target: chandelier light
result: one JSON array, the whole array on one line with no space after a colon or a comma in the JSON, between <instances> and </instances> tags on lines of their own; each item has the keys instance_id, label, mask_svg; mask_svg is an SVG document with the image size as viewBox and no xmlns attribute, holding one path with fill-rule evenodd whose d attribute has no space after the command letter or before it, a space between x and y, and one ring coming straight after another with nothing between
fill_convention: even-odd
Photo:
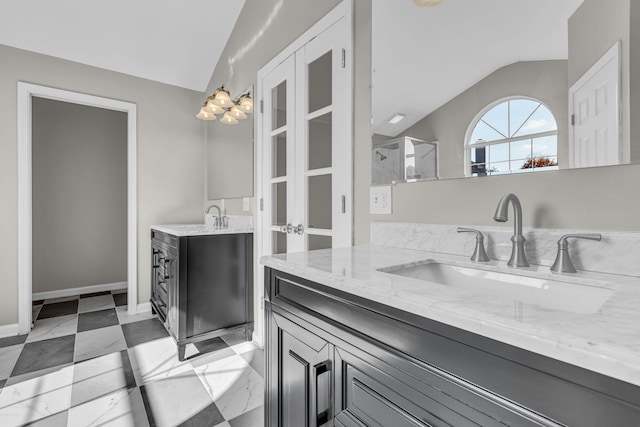
<instances>
[{"instance_id":1,"label":"chandelier light","mask_svg":"<svg viewBox=\"0 0 640 427\"><path fill-rule=\"evenodd\" d=\"M230 98L230 93L222 86L215 90L213 94L207 97L203 105L196 116L199 120L216 120L216 115L223 115L220 119L220 123L227 124L237 124L239 120L247 119L247 115L253 112L253 103L249 90L233 99Z\"/></svg>"}]
</instances>

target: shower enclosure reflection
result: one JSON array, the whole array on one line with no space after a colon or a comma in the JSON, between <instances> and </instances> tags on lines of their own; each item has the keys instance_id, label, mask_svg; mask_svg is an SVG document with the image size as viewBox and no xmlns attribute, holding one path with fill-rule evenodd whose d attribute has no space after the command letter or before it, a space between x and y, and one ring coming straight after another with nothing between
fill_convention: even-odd
<instances>
[{"instance_id":1,"label":"shower enclosure reflection","mask_svg":"<svg viewBox=\"0 0 640 427\"><path fill-rule=\"evenodd\" d=\"M372 152L373 176L373 185L380 185L399 182L413 182L419 180L431 180L438 179L438 141L425 141L410 137L401 137L374 144Z\"/></svg>"}]
</instances>

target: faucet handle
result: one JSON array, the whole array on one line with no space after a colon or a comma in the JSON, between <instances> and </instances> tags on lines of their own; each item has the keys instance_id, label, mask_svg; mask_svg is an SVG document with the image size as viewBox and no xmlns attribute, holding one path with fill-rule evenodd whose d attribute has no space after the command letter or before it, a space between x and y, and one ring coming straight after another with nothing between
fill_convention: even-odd
<instances>
[{"instance_id":1,"label":"faucet handle","mask_svg":"<svg viewBox=\"0 0 640 427\"><path fill-rule=\"evenodd\" d=\"M558 250L556 258L550 269L551 271L561 273L573 273L577 272L570 258L568 251L568 245L569 247L568 239L573 238L587 239L600 241L603 236L599 233L588 233L586 234L568 234L561 237L558 241Z\"/></svg>"},{"instance_id":2,"label":"faucet handle","mask_svg":"<svg viewBox=\"0 0 640 427\"><path fill-rule=\"evenodd\" d=\"M473 254L470 259L475 262L488 262L489 258L485 251L484 244L484 237L483 233L479 230L471 228L459 227L457 229L457 233L465 232L469 232L476 233L476 246Z\"/></svg>"}]
</instances>

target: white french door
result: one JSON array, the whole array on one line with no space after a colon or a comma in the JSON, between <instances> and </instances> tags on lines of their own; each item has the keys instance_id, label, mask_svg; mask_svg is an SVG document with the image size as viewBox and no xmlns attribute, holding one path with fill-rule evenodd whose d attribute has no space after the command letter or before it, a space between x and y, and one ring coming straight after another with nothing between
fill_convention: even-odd
<instances>
[{"instance_id":1,"label":"white french door","mask_svg":"<svg viewBox=\"0 0 640 427\"><path fill-rule=\"evenodd\" d=\"M352 197L351 76L351 60L347 58L349 34L347 19L343 17L291 54L266 74L262 80L261 91L263 104L262 127L262 255L321 249L352 245Z\"/></svg>"}]
</instances>

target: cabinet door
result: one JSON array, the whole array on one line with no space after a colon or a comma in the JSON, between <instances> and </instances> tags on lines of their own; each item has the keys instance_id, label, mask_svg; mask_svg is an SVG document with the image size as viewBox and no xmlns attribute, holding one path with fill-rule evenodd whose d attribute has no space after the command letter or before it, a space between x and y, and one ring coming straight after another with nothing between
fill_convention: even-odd
<instances>
[{"instance_id":1,"label":"cabinet door","mask_svg":"<svg viewBox=\"0 0 640 427\"><path fill-rule=\"evenodd\" d=\"M271 374L267 379L271 397L266 404L270 406L267 417L267 425L287 427L319 427L332 424L331 409L331 360L332 346L327 342L279 314L273 313L270 317L269 354Z\"/></svg>"}]
</instances>

